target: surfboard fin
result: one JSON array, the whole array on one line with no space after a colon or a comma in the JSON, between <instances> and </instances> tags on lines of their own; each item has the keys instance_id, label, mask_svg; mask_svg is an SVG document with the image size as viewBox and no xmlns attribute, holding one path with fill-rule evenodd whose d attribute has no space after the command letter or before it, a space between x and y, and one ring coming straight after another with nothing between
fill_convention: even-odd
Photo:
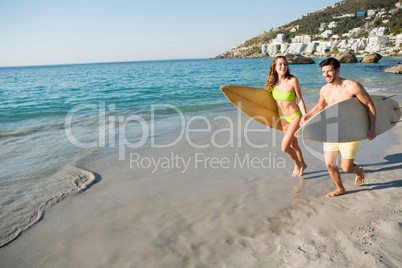
<instances>
[{"instance_id":1,"label":"surfboard fin","mask_svg":"<svg viewBox=\"0 0 402 268\"><path fill-rule=\"evenodd\" d=\"M392 95L387 97L382 98L382 100L385 100L391 98L395 96L397 96L397 94Z\"/></svg>"},{"instance_id":2,"label":"surfboard fin","mask_svg":"<svg viewBox=\"0 0 402 268\"><path fill-rule=\"evenodd\" d=\"M391 122L391 124L397 124L398 122L402 122L402 120L398 120L400 121Z\"/></svg>"},{"instance_id":3,"label":"surfboard fin","mask_svg":"<svg viewBox=\"0 0 402 268\"><path fill-rule=\"evenodd\" d=\"M394 108L394 110L400 110L402 107L398 107L400 108Z\"/></svg>"}]
</instances>

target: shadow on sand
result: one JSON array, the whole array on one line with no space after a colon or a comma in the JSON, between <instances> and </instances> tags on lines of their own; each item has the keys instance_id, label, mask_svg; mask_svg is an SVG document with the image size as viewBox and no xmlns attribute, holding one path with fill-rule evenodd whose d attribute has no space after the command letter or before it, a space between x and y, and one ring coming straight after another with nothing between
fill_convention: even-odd
<instances>
[{"instance_id":1,"label":"shadow on sand","mask_svg":"<svg viewBox=\"0 0 402 268\"><path fill-rule=\"evenodd\" d=\"M402 170L402 153L393 154L384 157L385 161L377 163L367 164L361 164L360 166L364 167L365 174L377 173L378 172L395 170L400 169ZM349 191L347 192L349 193L367 190L375 190L387 188L398 187L402 187L402 180L391 181L393 182L380 183L364 184L361 186L368 186L372 188L368 189L363 189L359 190ZM308 180L312 179L321 178L324 176L329 176L329 175L326 169L315 171L309 172L305 172L304 179ZM341 170L340 168L341 174L346 174ZM376 169L379 165L380 167ZM316 175L309 176L313 174Z\"/></svg>"}]
</instances>

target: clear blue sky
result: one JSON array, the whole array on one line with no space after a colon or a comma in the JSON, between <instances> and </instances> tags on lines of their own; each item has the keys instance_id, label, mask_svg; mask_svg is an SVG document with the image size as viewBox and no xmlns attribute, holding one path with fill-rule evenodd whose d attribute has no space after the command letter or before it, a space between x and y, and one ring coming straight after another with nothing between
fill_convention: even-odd
<instances>
[{"instance_id":1,"label":"clear blue sky","mask_svg":"<svg viewBox=\"0 0 402 268\"><path fill-rule=\"evenodd\" d=\"M0 0L0 66L13 66L82 63L197 58L210 58L230 49L235 45L258 35L264 30L275 28L296 19L301 15L330 5L337 0L309 0L305 1L295 0L279 1L267 0L263 1L249 0L242 1L212 0L163 0L131 0L64 0Z\"/></svg>"}]
</instances>

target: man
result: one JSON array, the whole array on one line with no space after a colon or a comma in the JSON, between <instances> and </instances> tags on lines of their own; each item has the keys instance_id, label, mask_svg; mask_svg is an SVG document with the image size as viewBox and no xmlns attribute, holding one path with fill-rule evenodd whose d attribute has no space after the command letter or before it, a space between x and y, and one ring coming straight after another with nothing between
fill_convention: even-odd
<instances>
[{"instance_id":1,"label":"man","mask_svg":"<svg viewBox=\"0 0 402 268\"><path fill-rule=\"evenodd\" d=\"M334 58L329 58L318 64L322 69L322 73L327 83L320 91L320 98L317 105L302 117L300 124L301 125L310 117L325 108L325 106L334 104L355 97L363 104L367 107L370 126L368 133L368 140L373 140L376 136L375 128L376 116L376 112L375 107L369 95L362 85L357 82L345 79L339 77L340 67L339 61ZM336 190L327 194L327 197L332 197L347 193L341 181L340 173L336 165L336 161L339 151L341 152L341 166L344 172L356 174L355 184L358 185L364 182L364 173L363 168L358 166L354 161L359 145L359 141L355 142L341 143L324 143L324 154L325 164L331 178L334 182L337 188Z\"/></svg>"}]
</instances>

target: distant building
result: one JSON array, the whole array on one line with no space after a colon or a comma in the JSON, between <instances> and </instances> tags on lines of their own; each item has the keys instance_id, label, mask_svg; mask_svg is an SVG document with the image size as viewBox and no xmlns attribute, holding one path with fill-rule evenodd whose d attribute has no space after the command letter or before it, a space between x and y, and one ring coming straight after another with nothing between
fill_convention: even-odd
<instances>
[{"instance_id":1,"label":"distant building","mask_svg":"<svg viewBox=\"0 0 402 268\"><path fill-rule=\"evenodd\" d=\"M385 48L389 41L389 38L386 36L371 36L370 35L368 44L365 50L368 52L374 52L379 51L384 48Z\"/></svg>"},{"instance_id":2,"label":"distant building","mask_svg":"<svg viewBox=\"0 0 402 268\"><path fill-rule=\"evenodd\" d=\"M345 3L347 1L343 1L335 3L332 4L332 8L334 8L341 5Z\"/></svg>"},{"instance_id":3,"label":"distant building","mask_svg":"<svg viewBox=\"0 0 402 268\"><path fill-rule=\"evenodd\" d=\"M274 56L281 48L281 44L265 44L263 45L262 46L262 53L264 54L268 54L270 56Z\"/></svg>"},{"instance_id":4,"label":"distant building","mask_svg":"<svg viewBox=\"0 0 402 268\"><path fill-rule=\"evenodd\" d=\"M365 11L360 11L356 13L356 16L359 18L363 18L367 16L367 12Z\"/></svg>"},{"instance_id":5,"label":"distant building","mask_svg":"<svg viewBox=\"0 0 402 268\"><path fill-rule=\"evenodd\" d=\"M354 13L347 13L349 14L345 14L340 16L333 17L336 19L348 17L354 17L357 15Z\"/></svg>"},{"instance_id":6,"label":"distant building","mask_svg":"<svg viewBox=\"0 0 402 268\"><path fill-rule=\"evenodd\" d=\"M280 51L281 49L281 53L284 53L287 49L289 45L284 43L282 43L281 46Z\"/></svg>"},{"instance_id":7,"label":"distant building","mask_svg":"<svg viewBox=\"0 0 402 268\"><path fill-rule=\"evenodd\" d=\"M339 23L334 21L332 21L328 26L328 28L334 28L339 25Z\"/></svg>"},{"instance_id":8,"label":"distant building","mask_svg":"<svg viewBox=\"0 0 402 268\"><path fill-rule=\"evenodd\" d=\"M391 43L396 43L397 39L397 36L394 36L390 35L391 36L388 36L390 44Z\"/></svg>"},{"instance_id":9,"label":"distant building","mask_svg":"<svg viewBox=\"0 0 402 268\"><path fill-rule=\"evenodd\" d=\"M375 16L376 12L375 10L368 10L367 12L367 16Z\"/></svg>"},{"instance_id":10,"label":"distant building","mask_svg":"<svg viewBox=\"0 0 402 268\"><path fill-rule=\"evenodd\" d=\"M280 44L273 44L273 45L271 44L268 49L269 56L270 55L272 56L275 55L279 50L280 52L281 46Z\"/></svg>"},{"instance_id":11,"label":"distant building","mask_svg":"<svg viewBox=\"0 0 402 268\"><path fill-rule=\"evenodd\" d=\"M398 34L396 37L396 47L397 47L401 46L402 42L402 34Z\"/></svg>"},{"instance_id":12,"label":"distant building","mask_svg":"<svg viewBox=\"0 0 402 268\"><path fill-rule=\"evenodd\" d=\"M320 37L325 38L329 38L332 34L332 30L326 30L320 34Z\"/></svg>"},{"instance_id":13,"label":"distant building","mask_svg":"<svg viewBox=\"0 0 402 268\"><path fill-rule=\"evenodd\" d=\"M304 36L295 36L295 38L292 38L292 43L310 43L312 41L312 37L307 35L302 35Z\"/></svg>"},{"instance_id":14,"label":"distant building","mask_svg":"<svg viewBox=\"0 0 402 268\"><path fill-rule=\"evenodd\" d=\"M389 28L387 27L378 27L380 28L376 28L372 29L372 30L369 34L369 36L385 36L387 32L388 34Z\"/></svg>"},{"instance_id":15,"label":"distant building","mask_svg":"<svg viewBox=\"0 0 402 268\"><path fill-rule=\"evenodd\" d=\"M305 49L308 45L307 43L293 43L289 45L289 46L285 52L285 54L299 54L303 53Z\"/></svg>"},{"instance_id":16,"label":"distant building","mask_svg":"<svg viewBox=\"0 0 402 268\"><path fill-rule=\"evenodd\" d=\"M272 44L282 44L286 37L286 35L284 34L278 34L276 38L272 41Z\"/></svg>"},{"instance_id":17,"label":"distant building","mask_svg":"<svg viewBox=\"0 0 402 268\"><path fill-rule=\"evenodd\" d=\"M317 47L319 43L318 41L314 41L312 42L307 44L307 46L304 51L304 54L312 54L315 50L316 52L316 47Z\"/></svg>"},{"instance_id":18,"label":"distant building","mask_svg":"<svg viewBox=\"0 0 402 268\"><path fill-rule=\"evenodd\" d=\"M266 54L267 52L267 46L269 45L263 44L261 48L261 52L262 54Z\"/></svg>"},{"instance_id":19,"label":"distant building","mask_svg":"<svg viewBox=\"0 0 402 268\"><path fill-rule=\"evenodd\" d=\"M328 25L327 23L321 23L319 29L319 31L324 31L325 27L329 26Z\"/></svg>"},{"instance_id":20,"label":"distant building","mask_svg":"<svg viewBox=\"0 0 402 268\"><path fill-rule=\"evenodd\" d=\"M330 51L330 50L332 46L333 42L319 42L316 48L316 52L321 53L326 53L326 52Z\"/></svg>"}]
</instances>

